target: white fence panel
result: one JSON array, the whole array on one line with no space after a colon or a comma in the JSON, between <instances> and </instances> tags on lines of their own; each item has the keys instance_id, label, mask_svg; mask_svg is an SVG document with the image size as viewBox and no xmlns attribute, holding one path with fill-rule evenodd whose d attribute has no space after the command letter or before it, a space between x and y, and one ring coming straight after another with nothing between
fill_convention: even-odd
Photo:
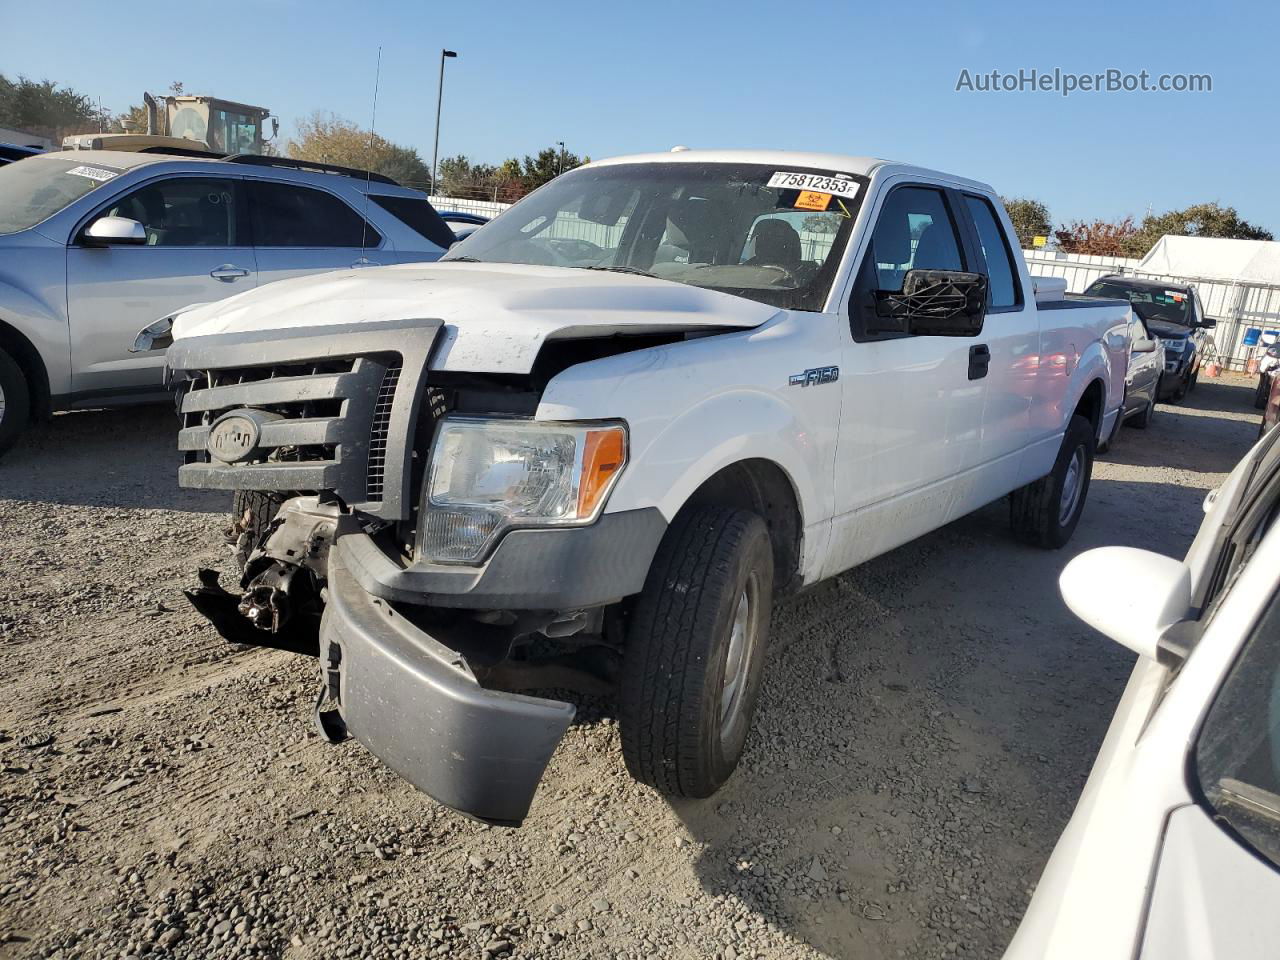
<instances>
[{"instance_id":1,"label":"white fence panel","mask_svg":"<svg viewBox=\"0 0 1280 960\"><path fill-rule=\"evenodd\" d=\"M1239 368L1258 352L1258 348L1244 346L1243 341L1248 329L1280 330L1280 285L1255 284L1212 278L1167 275L1141 270L1137 259L1027 250L1023 250L1029 271L1033 275L1061 277L1067 280L1069 292L1080 293L1093 281L1110 273L1165 280L1173 283L1194 285L1199 295L1206 315L1219 321L1213 333L1215 347L1223 361Z\"/></svg>"}]
</instances>

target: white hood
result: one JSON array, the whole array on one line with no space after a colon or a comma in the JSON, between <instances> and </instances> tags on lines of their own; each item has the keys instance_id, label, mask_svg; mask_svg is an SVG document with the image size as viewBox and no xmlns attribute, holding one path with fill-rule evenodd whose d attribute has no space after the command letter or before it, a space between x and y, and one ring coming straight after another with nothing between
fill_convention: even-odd
<instances>
[{"instance_id":1,"label":"white hood","mask_svg":"<svg viewBox=\"0 0 1280 960\"><path fill-rule=\"evenodd\" d=\"M275 282L237 296L184 311L174 320L174 339L217 334L404 319L441 319L445 325L430 366L437 370L526 374L531 368L544 340L720 328L749 328L761 325L779 312L775 307L718 292L637 275L566 268L507 264L429 263L334 272Z\"/></svg>"}]
</instances>

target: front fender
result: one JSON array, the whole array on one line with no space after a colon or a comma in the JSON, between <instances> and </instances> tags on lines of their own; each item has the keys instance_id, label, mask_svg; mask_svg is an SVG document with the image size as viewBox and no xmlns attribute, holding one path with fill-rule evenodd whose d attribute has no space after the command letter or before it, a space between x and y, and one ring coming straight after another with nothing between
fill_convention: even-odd
<instances>
[{"instance_id":1,"label":"front fender","mask_svg":"<svg viewBox=\"0 0 1280 960\"><path fill-rule=\"evenodd\" d=\"M55 396L69 392L71 376L69 332L65 312L66 294L64 258L53 270L49 261L63 252L55 250L6 250L0 260L0 320L17 331L30 342L40 356L48 376L50 392Z\"/></svg>"},{"instance_id":2,"label":"front fender","mask_svg":"<svg viewBox=\"0 0 1280 960\"><path fill-rule=\"evenodd\" d=\"M804 388L788 385L787 371L805 369L822 350L816 323L792 325L788 323L665 345L580 364L557 375L546 388L537 415L539 419L590 419L616 416L627 421L630 434L630 462L605 508L610 512L656 506L669 521L703 482L726 466L746 459L763 459L775 464L790 478L806 526L830 517L833 507L832 460L839 417L840 391L834 384Z\"/></svg>"}]
</instances>

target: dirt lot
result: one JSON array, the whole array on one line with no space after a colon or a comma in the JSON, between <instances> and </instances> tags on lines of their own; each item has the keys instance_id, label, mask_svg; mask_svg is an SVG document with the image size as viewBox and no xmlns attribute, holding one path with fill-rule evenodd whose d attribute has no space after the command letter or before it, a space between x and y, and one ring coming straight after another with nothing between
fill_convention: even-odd
<instances>
[{"instance_id":1,"label":"dirt lot","mask_svg":"<svg viewBox=\"0 0 1280 960\"><path fill-rule=\"evenodd\" d=\"M356 744L328 747L310 729L313 663L286 653L229 647L188 608L180 592L198 565L226 564L219 540L227 497L183 492L174 485L175 418L165 408L59 416L0 465L0 957L610 957L627 958L998 957L1080 790L1132 660L1072 619L1056 594L1056 576L1070 555L1098 544L1129 543L1181 556L1199 524L1201 500L1257 436L1248 381L1205 381L1183 406L1162 406L1149 431L1124 430L1121 444L1098 465L1083 520L1069 549L1053 555L1016 545L1007 534L1005 505L996 504L798 598L777 610L763 701L742 769L718 797L673 805L629 781L622 765L611 704L584 702L521 831L490 830L441 809L381 767Z\"/></svg>"}]
</instances>

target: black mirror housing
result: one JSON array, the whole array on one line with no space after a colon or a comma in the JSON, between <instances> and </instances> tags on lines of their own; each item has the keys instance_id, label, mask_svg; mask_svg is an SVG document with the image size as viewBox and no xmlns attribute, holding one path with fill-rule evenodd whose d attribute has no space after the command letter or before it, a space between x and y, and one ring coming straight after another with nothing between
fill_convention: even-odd
<instances>
[{"instance_id":1,"label":"black mirror housing","mask_svg":"<svg viewBox=\"0 0 1280 960\"><path fill-rule=\"evenodd\" d=\"M961 271L913 269L906 272L901 292L877 290L875 296L875 314L882 322L876 332L903 332L915 335L951 336L974 336L980 333L984 325L988 296L988 278L983 274Z\"/></svg>"}]
</instances>

